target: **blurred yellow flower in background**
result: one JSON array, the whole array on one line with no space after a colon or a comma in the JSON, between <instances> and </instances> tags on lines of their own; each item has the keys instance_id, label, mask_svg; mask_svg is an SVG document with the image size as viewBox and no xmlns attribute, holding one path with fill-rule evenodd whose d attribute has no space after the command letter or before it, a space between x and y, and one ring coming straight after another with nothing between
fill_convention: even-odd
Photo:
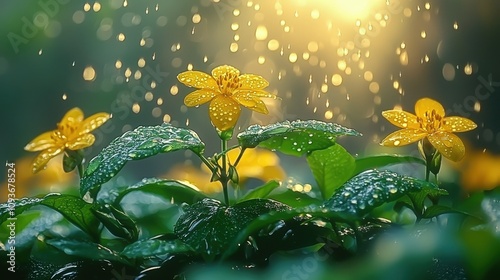
<instances>
[{"instance_id":1,"label":"blurred yellow flower in background","mask_svg":"<svg viewBox=\"0 0 500 280\"><path fill-rule=\"evenodd\" d=\"M281 181L285 179L286 175L279 163L279 157L274 153L270 151L262 149L247 149L236 167L239 177L240 185L244 186L245 182L252 178L266 182L270 180L277 180ZM182 164L172 167L164 177L188 182L199 188L202 192L209 193L222 192L222 187L220 182L210 182L212 175L210 170L204 165L199 168L189 164ZM230 162L234 163L238 156L240 151L239 149L232 149L227 154Z\"/></svg>"},{"instance_id":2,"label":"blurred yellow flower in background","mask_svg":"<svg viewBox=\"0 0 500 280\"><path fill-rule=\"evenodd\" d=\"M381 143L384 146L388 146L393 147L406 145L427 138L434 148L438 151L445 157L453 161L459 161L465 156L465 147L462 141L452 133L469 131L477 127L474 122L466 118L454 116L450 117L445 117L445 111L442 105L436 101L429 98L422 98L415 103L415 111L416 115L400 110L390 110L382 112L383 116L394 125L402 129L388 135Z\"/></svg>"},{"instance_id":3,"label":"blurred yellow flower in background","mask_svg":"<svg viewBox=\"0 0 500 280\"><path fill-rule=\"evenodd\" d=\"M16 198L26 197L41 194L45 194L51 192L61 192L66 190L70 186L77 185L77 177L73 174L64 172L62 165L58 162L62 161L62 155L57 155L56 158L60 160L47 163L47 167L44 171L33 175L32 166L33 157L30 156L21 158L15 161L16 176L14 186L15 184L15 193ZM8 196L7 181L1 183L0 188L0 203L7 201Z\"/></svg>"},{"instance_id":4,"label":"blurred yellow flower in background","mask_svg":"<svg viewBox=\"0 0 500 280\"><path fill-rule=\"evenodd\" d=\"M97 113L85 119L83 113L79 108L75 107L67 112L62 119L57 125L57 129L52 131L46 132L40 135L27 144L24 149L28 151L35 152L41 151L39 155L34 159L32 171L36 173L43 169L46 165L48 161L57 155L61 154L67 149L76 151L90 146L95 142L95 136L89 133L96 129L104 123L110 118L110 114L104 113Z\"/></svg>"},{"instance_id":5,"label":"blurred yellow flower in background","mask_svg":"<svg viewBox=\"0 0 500 280\"><path fill-rule=\"evenodd\" d=\"M490 190L500 186L500 155L495 155L487 152L480 151L469 154L460 167L461 173L461 184L465 191L469 192L473 191Z\"/></svg>"},{"instance_id":6,"label":"blurred yellow flower in background","mask_svg":"<svg viewBox=\"0 0 500 280\"><path fill-rule=\"evenodd\" d=\"M225 65L212 69L212 76L199 71L187 71L179 74L177 78L180 82L189 87L199 89L187 95L184 100L185 105L191 107L198 106L210 101L209 110L209 116L214 126L221 131L225 131L234 127L239 117L241 111L240 106L241 105L259 113L268 114L267 108L261 98L277 98L274 94L264 91L269 84L267 80L260 76L252 74L245 74L241 75L239 70L231 66Z\"/></svg>"}]
</instances>

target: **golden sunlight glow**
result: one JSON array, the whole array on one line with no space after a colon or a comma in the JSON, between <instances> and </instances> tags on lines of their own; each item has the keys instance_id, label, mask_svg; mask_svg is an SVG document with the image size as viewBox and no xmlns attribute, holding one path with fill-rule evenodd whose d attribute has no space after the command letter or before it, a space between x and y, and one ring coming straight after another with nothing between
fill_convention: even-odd
<instances>
[{"instance_id":1,"label":"golden sunlight glow","mask_svg":"<svg viewBox=\"0 0 500 280\"><path fill-rule=\"evenodd\" d=\"M327 2L331 3L333 9L338 12L338 14L348 19L363 19L368 15L372 8L375 1L371 0L332 0L331 2L329 1Z\"/></svg>"}]
</instances>

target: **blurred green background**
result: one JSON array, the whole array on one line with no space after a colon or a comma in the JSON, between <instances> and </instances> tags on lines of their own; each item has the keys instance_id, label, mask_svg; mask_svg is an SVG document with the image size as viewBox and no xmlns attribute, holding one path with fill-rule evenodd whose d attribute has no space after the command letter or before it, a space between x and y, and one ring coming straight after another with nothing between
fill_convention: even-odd
<instances>
[{"instance_id":1,"label":"blurred green background","mask_svg":"<svg viewBox=\"0 0 500 280\"><path fill-rule=\"evenodd\" d=\"M182 98L191 91L176 80L177 74L188 69L210 72L217 65L230 64L244 72L258 74L270 81L269 90L277 93L281 100L268 102L269 116L244 112L238 124L244 128L253 123L265 124L286 119L316 119L335 122L354 128L363 133L364 137L341 141L349 151L360 156L382 152L416 154L416 145L395 149L383 149L377 143L394 129L380 115L381 111L399 107L412 113L415 101L422 97L429 97L440 101L450 114L467 117L479 124L476 130L460 135L467 144L469 156L486 151L497 165L500 151L500 126L498 122L500 99L499 40L500 20L500 2L493 0L468 1L464 0L422 1L411 0L373 1L316 0L264 1L239 0L135 1L4 0L0 2L0 128L0 161L14 161L35 155L22 150L27 143L42 132L52 130L67 110L78 105L88 116L97 112L113 113L112 120L96 132L96 144L85 152L90 158L117 136L140 125L158 124L164 121L194 129L207 144L208 155L218 148L217 136L207 120L207 106L186 109ZM166 173L170 166L190 159L190 154L178 153L144 163L130 164L122 174L124 180L134 180ZM304 161L286 157L281 162L289 174L294 173L304 181L311 180L310 174L301 174ZM461 180L459 175L471 160L468 156L460 165L446 165L442 179ZM491 164L487 174L497 174ZM0 181L4 181L6 172L0 172Z\"/></svg>"}]
</instances>

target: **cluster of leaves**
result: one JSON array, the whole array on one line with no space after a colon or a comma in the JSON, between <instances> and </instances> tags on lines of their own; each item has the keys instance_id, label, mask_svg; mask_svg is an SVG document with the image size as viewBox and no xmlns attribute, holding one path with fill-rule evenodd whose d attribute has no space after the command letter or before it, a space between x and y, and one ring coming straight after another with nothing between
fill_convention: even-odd
<instances>
[{"instance_id":1,"label":"cluster of leaves","mask_svg":"<svg viewBox=\"0 0 500 280\"><path fill-rule=\"evenodd\" d=\"M183 277L187 266L219 262L232 263L238 268L267 266L270 256L279 252L316 252L326 249L331 260L344 260L361 253L377 234L397 225L377 216L376 212L380 207L393 206L395 213L411 210L419 221L432 219L442 214L461 211L437 203L440 196L448 195L446 191L429 182L380 169L386 166L400 163L425 164L422 160L414 157L385 155L356 159L335 141L339 136L360 136L358 132L336 124L317 121L288 121L266 126L252 125L236 137L242 150L259 147L298 157L304 156L316 180L317 197L289 189L274 180L250 190L227 206L216 198L210 197L185 183L173 180L149 178L130 186L103 188L102 185L118 174L127 162L179 150L189 150L198 155L203 155L205 145L194 131L165 124L138 128L128 132L113 141L91 160L80 181L80 195L50 194L40 197L22 199L0 205L0 224L6 229L9 218L17 216L17 263L27 273L38 273L34 278L68 279L63 275L82 274L93 271L111 279L116 274L139 275L139 279L147 279ZM132 192L141 192L163 198L168 205L164 219L159 220L161 232L146 228L130 209L123 209L122 199ZM20 233L30 222L41 218L35 210L48 207L62 215L62 221L55 222L74 228L70 233L54 230L53 226L33 235ZM50 255L51 263L45 262ZM0 236L5 241L8 235ZM324 244L335 244L326 248Z\"/></svg>"}]
</instances>

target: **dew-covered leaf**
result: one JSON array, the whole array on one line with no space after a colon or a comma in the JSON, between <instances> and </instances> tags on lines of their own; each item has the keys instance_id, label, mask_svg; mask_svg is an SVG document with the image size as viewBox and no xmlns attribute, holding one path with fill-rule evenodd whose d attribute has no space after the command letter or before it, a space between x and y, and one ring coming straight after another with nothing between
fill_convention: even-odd
<instances>
[{"instance_id":1,"label":"dew-covered leaf","mask_svg":"<svg viewBox=\"0 0 500 280\"><path fill-rule=\"evenodd\" d=\"M32 207L32 206L37 205L44 199L36 196L31 198L27 197L28 198L23 198L14 200L10 200L6 202L0 204L0 224L4 223L8 218L17 216L18 215ZM46 197L50 196L55 194L47 194Z\"/></svg>"},{"instance_id":2,"label":"dew-covered leaf","mask_svg":"<svg viewBox=\"0 0 500 280\"><path fill-rule=\"evenodd\" d=\"M307 161L321 192L324 199L330 198L338 187L339 187L350 178L355 167L355 160L340 144L336 144L326 149L314 151L307 155Z\"/></svg>"},{"instance_id":3,"label":"dew-covered leaf","mask_svg":"<svg viewBox=\"0 0 500 280\"><path fill-rule=\"evenodd\" d=\"M331 146L335 143L337 137L345 135L360 136L359 132L334 123L327 123L316 120L309 120L305 121L299 120L294 121L286 121L274 124L263 126L256 124L249 127L244 131L238 134L237 138L240 144L244 148L253 148L257 146L272 150L276 150L288 155L299 156L312 151L324 149Z\"/></svg>"},{"instance_id":4,"label":"dew-covered leaf","mask_svg":"<svg viewBox=\"0 0 500 280\"><path fill-rule=\"evenodd\" d=\"M228 247L221 258L226 258L235 252L240 244L241 244L246 240L248 236L254 233L258 230L279 221L286 221L291 220L297 217L307 217L308 219L315 218L323 218L340 222L348 222L351 218L350 214L332 212L325 208L318 206L309 206L305 207L285 209L280 211L275 211L263 214L259 216L245 226L239 231L238 235L231 239Z\"/></svg>"},{"instance_id":5,"label":"dew-covered leaf","mask_svg":"<svg viewBox=\"0 0 500 280\"><path fill-rule=\"evenodd\" d=\"M91 211L92 205L86 202L80 198L76 196L62 194L60 195L53 195L45 197L40 203L40 204L51 208L62 214L66 219L93 237L98 237L98 227L99 223L97 219Z\"/></svg>"},{"instance_id":6,"label":"dew-covered leaf","mask_svg":"<svg viewBox=\"0 0 500 280\"><path fill-rule=\"evenodd\" d=\"M96 238L97 234L98 221L90 210L92 206L76 196L54 193L52 193L40 198L35 197L33 198L24 198L0 205L0 224L2 224L6 219L20 214L34 206L39 205L43 205L53 209L61 214L69 221L91 236Z\"/></svg>"},{"instance_id":7,"label":"dew-covered leaf","mask_svg":"<svg viewBox=\"0 0 500 280\"><path fill-rule=\"evenodd\" d=\"M66 254L71 256L75 256L87 259L96 260L104 260L115 261L120 262L125 264L129 264L129 262L118 254L118 253L106 247L99 244L87 241L76 240L68 239L49 239L44 242L60 250Z\"/></svg>"},{"instance_id":8,"label":"dew-covered leaf","mask_svg":"<svg viewBox=\"0 0 500 280\"><path fill-rule=\"evenodd\" d=\"M270 181L263 185L250 190L239 200L240 202L252 199L265 198L275 189L280 186L279 182L272 180L274 181Z\"/></svg>"},{"instance_id":9,"label":"dew-covered leaf","mask_svg":"<svg viewBox=\"0 0 500 280\"><path fill-rule=\"evenodd\" d=\"M193 130L178 128L166 123L161 125L153 126L139 127L122 135L114 140L95 157L91 160L81 180L80 194L83 196L89 191L93 190L109 180L117 174L128 161L135 160L139 160L156 155L156 154L188 149L198 154L204 150L204 144Z\"/></svg>"},{"instance_id":10,"label":"dew-covered leaf","mask_svg":"<svg viewBox=\"0 0 500 280\"><path fill-rule=\"evenodd\" d=\"M385 203L396 200L408 192L420 190L424 187L430 187L430 183L414 178L400 175L391 171L383 170L369 170L354 177L341 186L329 200L325 203L325 207L331 211L348 213L360 216L369 212L375 208Z\"/></svg>"},{"instance_id":11,"label":"dew-covered leaf","mask_svg":"<svg viewBox=\"0 0 500 280\"><path fill-rule=\"evenodd\" d=\"M129 186L119 187L111 189L107 192L99 193L98 202L115 205L119 203L125 195L135 191L141 191L163 197L167 200L177 204L184 203L192 204L207 197L206 195L194 188L194 187L176 180L153 178L142 179L139 183Z\"/></svg>"},{"instance_id":12,"label":"dew-covered leaf","mask_svg":"<svg viewBox=\"0 0 500 280\"><path fill-rule=\"evenodd\" d=\"M375 156L371 156L356 159L356 167L352 175L356 175L367 170L374 169L390 165L399 164L419 164L425 166L425 161L420 158L410 156L392 155L379 155Z\"/></svg>"},{"instance_id":13,"label":"dew-covered leaf","mask_svg":"<svg viewBox=\"0 0 500 280\"><path fill-rule=\"evenodd\" d=\"M209 258L212 258L222 253L227 246L229 241L233 239L246 225L261 215L274 211L283 211L291 208L286 205L275 201L264 199L259 199L249 200L227 207L217 200L207 198L188 207L183 215L178 220L175 227L175 233L179 238L197 252Z\"/></svg>"},{"instance_id":14,"label":"dew-covered leaf","mask_svg":"<svg viewBox=\"0 0 500 280\"><path fill-rule=\"evenodd\" d=\"M185 244L179 240L161 240L149 239L147 240L143 240L137 241L129 245L124 248L120 255L129 259L138 259L156 257L160 257L168 254L184 252L189 252L190 248Z\"/></svg>"}]
</instances>

